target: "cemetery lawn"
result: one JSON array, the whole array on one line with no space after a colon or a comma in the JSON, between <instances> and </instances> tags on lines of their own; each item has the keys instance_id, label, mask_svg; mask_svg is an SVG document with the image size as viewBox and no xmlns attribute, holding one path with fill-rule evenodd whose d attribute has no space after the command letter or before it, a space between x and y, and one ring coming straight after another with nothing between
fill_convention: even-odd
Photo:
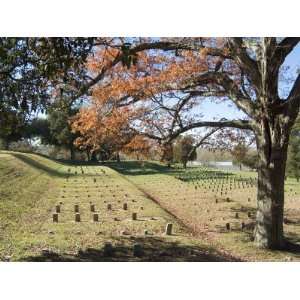
<instances>
[{"instance_id":1,"label":"cemetery lawn","mask_svg":"<svg viewBox=\"0 0 300 300\"><path fill-rule=\"evenodd\" d=\"M221 249L216 249L205 240L194 237L190 229L157 203L125 177L107 166L91 165L73 165L56 161L38 155L1 151L0 156L0 261L226 261L239 260ZM173 223L173 231L171 236L165 234L165 228L168 223ZM75 205L78 205L81 222L75 222ZM53 214L56 214L56 208L61 210L57 212L58 222L53 222ZM93 222L94 214L98 214L99 222ZM133 249L143 248L141 253L134 253ZM137 220L132 220L132 213L137 213ZM111 244L113 251L109 250L107 243ZM94 205L94 212L91 211L91 205ZM123 209L126 202L128 209Z\"/></svg>"},{"instance_id":2,"label":"cemetery lawn","mask_svg":"<svg viewBox=\"0 0 300 300\"><path fill-rule=\"evenodd\" d=\"M252 242L252 233L255 220L256 194L256 174L252 172L238 172L230 173L204 168L190 168L186 170L178 168L168 168L157 163L128 161L119 163L106 163L102 165L80 164L70 164L52 160L38 155L1 151L0 156L0 261L291 261L300 260L299 244L300 240L300 184L289 177L286 182L285 233L290 242L290 248L283 251L266 251L255 248ZM165 228L168 223L173 224L173 231L171 236L165 234ZM79 206L80 222L75 222L75 205ZM133 249L138 245L142 248L142 253L134 253ZM57 209L61 210L57 213L58 223L52 221ZM99 222L93 222L94 214L98 214ZM137 220L132 220L132 213L137 213ZM108 242L112 245L113 251L109 251ZM95 212L90 211L93 204Z\"/></svg>"},{"instance_id":3,"label":"cemetery lawn","mask_svg":"<svg viewBox=\"0 0 300 300\"><path fill-rule=\"evenodd\" d=\"M280 251L272 251L257 249L253 243L253 231L255 223L256 201L256 173L239 171L231 173L212 169L196 167L185 170L181 168L169 168L155 163L130 161L132 162L111 163L107 164L122 174L142 191L146 193L164 208L171 213L193 232L194 236L209 244L212 248L227 252L234 257L246 261L300 261L300 184L293 178L287 178L285 185L285 222L284 227L285 235L288 240L287 249Z\"/></svg>"}]
</instances>

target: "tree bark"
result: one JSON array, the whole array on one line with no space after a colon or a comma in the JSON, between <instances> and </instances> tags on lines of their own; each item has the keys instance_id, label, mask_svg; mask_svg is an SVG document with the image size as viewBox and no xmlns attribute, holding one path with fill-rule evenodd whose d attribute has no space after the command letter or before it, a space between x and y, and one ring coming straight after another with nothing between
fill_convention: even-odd
<instances>
[{"instance_id":1,"label":"tree bark","mask_svg":"<svg viewBox=\"0 0 300 300\"><path fill-rule=\"evenodd\" d=\"M93 162L96 162L97 161L97 157L96 152L92 152L90 160Z\"/></svg>"},{"instance_id":2,"label":"tree bark","mask_svg":"<svg viewBox=\"0 0 300 300\"><path fill-rule=\"evenodd\" d=\"M284 209L284 183L287 153L288 134L283 136L279 132L273 131L269 128L263 128L263 134L260 136L256 136L259 156L258 177L257 202L257 206L256 225L254 235L256 245L261 248L276 249L280 249L284 247L283 217Z\"/></svg>"},{"instance_id":3,"label":"tree bark","mask_svg":"<svg viewBox=\"0 0 300 300\"><path fill-rule=\"evenodd\" d=\"M86 154L87 154L88 161L90 161L90 154L89 150L86 150Z\"/></svg>"},{"instance_id":4,"label":"tree bark","mask_svg":"<svg viewBox=\"0 0 300 300\"><path fill-rule=\"evenodd\" d=\"M120 163L120 157L119 152L117 152L116 157L117 162Z\"/></svg>"},{"instance_id":5,"label":"tree bark","mask_svg":"<svg viewBox=\"0 0 300 300\"><path fill-rule=\"evenodd\" d=\"M73 146L70 146L70 159L73 160L74 160L75 156L75 154Z\"/></svg>"}]
</instances>

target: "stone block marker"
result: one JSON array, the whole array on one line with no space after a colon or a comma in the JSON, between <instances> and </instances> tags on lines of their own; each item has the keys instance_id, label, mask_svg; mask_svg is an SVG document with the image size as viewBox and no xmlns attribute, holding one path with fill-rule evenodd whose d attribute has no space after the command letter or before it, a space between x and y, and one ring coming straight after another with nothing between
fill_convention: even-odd
<instances>
[{"instance_id":1,"label":"stone block marker","mask_svg":"<svg viewBox=\"0 0 300 300\"><path fill-rule=\"evenodd\" d=\"M60 205L56 205L55 209L56 213L60 213L61 212Z\"/></svg>"},{"instance_id":2,"label":"stone block marker","mask_svg":"<svg viewBox=\"0 0 300 300\"><path fill-rule=\"evenodd\" d=\"M132 220L137 220L137 213L132 213Z\"/></svg>"},{"instance_id":3,"label":"stone block marker","mask_svg":"<svg viewBox=\"0 0 300 300\"><path fill-rule=\"evenodd\" d=\"M76 213L75 216L75 222L81 222L80 214L78 213Z\"/></svg>"},{"instance_id":4,"label":"stone block marker","mask_svg":"<svg viewBox=\"0 0 300 300\"><path fill-rule=\"evenodd\" d=\"M79 205L77 204L75 205L74 206L74 211L75 213L79 213Z\"/></svg>"},{"instance_id":5,"label":"stone block marker","mask_svg":"<svg viewBox=\"0 0 300 300\"><path fill-rule=\"evenodd\" d=\"M143 255L143 250L141 245L139 244L134 244L133 247L133 254L134 256L139 257Z\"/></svg>"},{"instance_id":6,"label":"stone block marker","mask_svg":"<svg viewBox=\"0 0 300 300\"><path fill-rule=\"evenodd\" d=\"M103 250L104 257L105 256L112 256L114 251L113 247L111 243L105 243Z\"/></svg>"},{"instance_id":7,"label":"stone block marker","mask_svg":"<svg viewBox=\"0 0 300 300\"><path fill-rule=\"evenodd\" d=\"M96 213L94 213L93 216L93 221L95 222L99 222L99 215Z\"/></svg>"},{"instance_id":8,"label":"stone block marker","mask_svg":"<svg viewBox=\"0 0 300 300\"><path fill-rule=\"evenodd\" d=\"M107 205L107 210L112 210L112 205L110 204Z\"/></svg>"},{"instance_id":9,"label":"stone block marker","mask_svg":"<svg viewBox=\"0 0 300 300\"><path fill-rule=\"evenodd\" d=\"M55 213L53 215L53 222L58 223L58 215L59 214Z\"/></svg>"},{"instance_id":10,"label":"stone block marker","mask_svg":"<svg viewBox=\"0 0 300 300\"><path fill-rule=\"evenodd\" d=\"M168 223L166 226L165 233L167 235L172 235L172 231L173 225L172 223Z\"/></svg>"},{"instance_id":11,"label":"stone block marker","mask_svg":"<svg viewBox=\"0 0 300 300\"><path fill-rule=\"evenodd\" d=\"M93 204L90 205L90 210L91 212L95 212L95 205Z\"/></svg>"},{"instance_id":12,"label":"stone block marker","mask_svg":"<svg viewBox=\"0 0 300 300\"><path fill-rule=\"evenodd\" d=\"M127 203L124 203L123 205L123 209L126 210L128 209L128 207Z\"/></svg>"},{"instance_id":13,"label":"stone block marker","mask_svg":"<svg viewBox=\"0 0 300 300\"><path fill-rule=\"evenodd\" d=\"M230 228L230 223L226 223L226 228L229 232Z\"/></svg>"},{"instance_id":14,"label":"stone block marker","mask_svg":"<svg viewBox=\"0 0 300 300\"><path fill-rule=\"evenodd\" d=\"M244 230L245 228L245 223L243 221L241 224L241 230Z\"/></svg>"}]
</instances>

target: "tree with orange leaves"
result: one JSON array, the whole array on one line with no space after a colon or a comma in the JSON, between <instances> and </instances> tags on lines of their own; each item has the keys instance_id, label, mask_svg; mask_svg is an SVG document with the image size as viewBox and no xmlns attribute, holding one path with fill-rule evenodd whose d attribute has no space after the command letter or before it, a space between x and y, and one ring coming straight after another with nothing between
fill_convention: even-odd
<instances>
[{"instance_id":1,"label":"tree with orange leaves","mask_svg":"<svg viewBox=\"0 0 300 300\"><path fill-rule=\"evenodd\" d=\"M291 130L299 111L300 103L300 74L295 80L289 92L285 94L279 92L279 84L282 77L282 66L286 58L300 42L300 38L286 38L201 38L149 39L134 39L126 41L119 39L106 40L101 49L113 53L109 61L99 58L99 64L95 64L93 79L79 91L78 95L87 91L90 87L95 86L94 93L98 93L99 101L108 102L119 107L147 102L154 95L170 92L189 98L183 106L188 108L190 103L197 103L205 97L213 97L220 100L229 100L246 115L246 119L241 119L209 121L188 117L188 122L182 122L182 118L177 118L177 112L172 109L167 110L175 115L176 125L169 138L195 128L207 127L222 128L235 128L253 131L259 156L258 168L257 221L254 235L256 244L260 247L271 248L282 248L285 243L283 232L284 190L284 182L288 143ZM143 64L143 59L149 68L140 68Z\"/></svg>"}]
</instances>

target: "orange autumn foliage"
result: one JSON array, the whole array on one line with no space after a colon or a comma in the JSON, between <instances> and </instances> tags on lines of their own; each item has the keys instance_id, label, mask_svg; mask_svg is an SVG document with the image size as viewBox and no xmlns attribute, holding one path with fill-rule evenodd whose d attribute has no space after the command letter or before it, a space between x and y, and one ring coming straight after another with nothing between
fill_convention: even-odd
<instances>
[{"instance_id":1,"label":"orange autumn foliage","mask_svg":"<svg viewBox=\"0 0 300 300\"><path fill-rule=\"evenodd\" d=\"M112 66L113 61L120 55L120 49L112 47L99 48L88 61L87 68L91 74L95 75L107 67L105 78L93 87L89 106L81 109L79 113L72 121L73 131L79 132L81 137L76 140L76 144L82 149L89 148L95 151L100 149L102 144L108 141L116 146L117 151L132 151L132 145L136 145L136 149L146 149L139 146L137 142L141 142L142 138L137 138L139 127L143 128L143 132L150 135L155 130L167 132L168 124L172 124L172 117L167 114L160 114L158 118L153 116L152 112L153 108L150 99L159 94L172 90L176 92L182 88L193 84L194 79L213 68L218 61L215 57L208 56L205 48L198 52L186 50L180 51L180 55L171 55L158 50L138 52L136 64L132 64L129 68L121 63ZM186 104L186 109L192 109L196 104L196 100L192 99ZM221 48L222 44L221 39L216 41Z\"/></svg>"}]
</instances>

